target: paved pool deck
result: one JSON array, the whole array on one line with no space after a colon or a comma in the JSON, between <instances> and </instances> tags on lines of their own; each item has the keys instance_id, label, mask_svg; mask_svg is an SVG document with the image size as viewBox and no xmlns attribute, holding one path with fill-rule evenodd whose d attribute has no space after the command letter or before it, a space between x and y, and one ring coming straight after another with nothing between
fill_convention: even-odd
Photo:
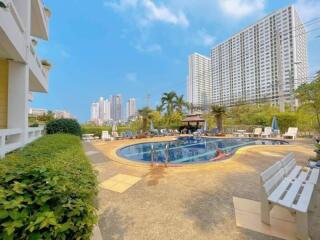
<instances>
[{"instance_id":1,"label":"paved pool deck","mask_svg":"<svg viewBox=\"0 0 320 240\"><path fill-rule=\"evenodd\" d=\"M148 141L161 141L173 139L170 137L135 140L121 140L109 142L100 142L84 143L84 148L98 173L98 181L102 183L113 177L119 178L118 174L139 177L139 181L121 193L100 187L97 203L99 210L99 223L102 239L160 240L193 240L212 239L216 240L235 239L269 240L278 238L272 237L236 226L233 197L236 197L259 201L259 174L269 166L291 151L295 154L298 164L305 165L308 158L314 156L312 141L298 140L289 145L281 146L260 146L241 148L234 156L228 160L190 167L173 167L165 168L160 166L151 168L150 166L132 163L120 158L116 154L116 150L125 145ZM310 230L312 239L320 239L320 206L310 216Z\"/></svg>"}]
</instances>

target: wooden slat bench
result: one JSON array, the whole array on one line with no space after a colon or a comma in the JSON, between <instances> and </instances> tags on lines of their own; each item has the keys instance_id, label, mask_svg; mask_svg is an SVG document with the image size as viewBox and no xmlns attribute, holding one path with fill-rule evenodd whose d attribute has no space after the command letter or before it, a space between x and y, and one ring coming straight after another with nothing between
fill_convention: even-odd
<instances>
[{"instance_id":1,"label":"wooden slat bench","mask_svg":"<svg viewBox=\"0 0 320 240\"><path fill-rule=\"evenodd\" d=\"M318 177L314 175L320 174L311 170L306 171L309 173L304 172L302 167L296 166L293 153L288 155L288 156L272 165L260 175L261 185L261 220L266 224L270 225L270 212L273 206L276 205L286 208L296 217L296 235L298 239L305 240L309 239L308 226L308 210L314 208L316 204L316 192L314 191Z\"/></svg>"}]
</instances>

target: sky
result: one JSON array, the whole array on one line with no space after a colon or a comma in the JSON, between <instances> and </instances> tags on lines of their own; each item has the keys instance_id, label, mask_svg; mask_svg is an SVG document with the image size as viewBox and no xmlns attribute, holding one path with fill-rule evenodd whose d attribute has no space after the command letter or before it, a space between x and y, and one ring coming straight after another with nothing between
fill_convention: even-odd
<instances>
[{"instance_id":1,"label":"sky","mask_svg":"<svg viewBox=\"0 0 320 240\"><path fill-rule=\"evenodd\" d=\"M139 108L146 106L147 100L146 96L150 94L150 103L152 107L158 104L162 92L175 91L179 94L186 94L186 82L188 71L188 55L197 52L209 56L211 48L273 11L291 4L295 4L304 23L320 16L320 0L312 0L182 0L93 0L89 1L73 0L64 1L44 0L45 4L50 8L52 15L50 22L50 41L40 41L37 47L38 54L43 59L48 59L53 65L49 78L49 90L48 94L36 93L31 106L35 108L45 108L51 110L65 110L70 112L82 122L89 120L91 103L102 97L108 97L113 94L122 94L124 105L128 98L135 97ZM311 75L320 69L320 29L308 33L308 43L309 65ZM312 30L320 27L320 23L307 26L307 30Z\"/></svg>"}]
</instances>

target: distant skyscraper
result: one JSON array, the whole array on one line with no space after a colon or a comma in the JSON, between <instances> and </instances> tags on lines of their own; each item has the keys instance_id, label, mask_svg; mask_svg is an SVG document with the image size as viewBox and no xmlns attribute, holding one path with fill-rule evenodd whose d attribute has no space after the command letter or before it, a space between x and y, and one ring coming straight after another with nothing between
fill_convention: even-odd
<instances>
[{"instance_id":1,"label":"distant skyscraper","mask_svg":"<svg viewBox=\"0 0 320 240\"><path fill-rule=\"evenodd\" d=\"M93 122L98 123L99 119L99 102L95 102L91 104L91 116L90 120Z\"/></svg>"},{"instance_id":2,"label":"distant skyscraper","mask_svg":"<svg viewBox=\"0 0 320 240\"><path fill-rule=\"evenodd\" d=\"M128 120L136 116L136 100L135 98L131 98L127 101L126 106L126 116Z\"/></svg>"},{"instance_id":3,"label":"distant skyscraper","mask_svg":"<svg viewBox=\"0 0 320 240\"><path fill-rule=\"evenodd\" d=\"M119 121L122 120L122 98L120 94L116 95L114 95L110 97L110 109L111 119L115 121Z\"/></svg>"},{"instance_id":4,"label":"distant skyscraper","mask_svg":"<svg viewBox=\"0 0 320 240\"><path fill-rule=\"evenodd\" d=\"M211 62L210 58L197 53L195 53L189 56L189 71L187 89L187 94L188 102L193 104L194 106L206 108L212 103L212 89L211 66Z\"/></svg>"},{"instance_id":5,"label":"distant skyscraper","mask_svg":"<svg viewBox=\"0 0 320 240\"><path fill-rule=\"evenodd\" d=\"M111 120L111 119L110 106L111 108L110 102L107 98L104 103L104 120L107 121Z\"/></svg>"}]
</instances>

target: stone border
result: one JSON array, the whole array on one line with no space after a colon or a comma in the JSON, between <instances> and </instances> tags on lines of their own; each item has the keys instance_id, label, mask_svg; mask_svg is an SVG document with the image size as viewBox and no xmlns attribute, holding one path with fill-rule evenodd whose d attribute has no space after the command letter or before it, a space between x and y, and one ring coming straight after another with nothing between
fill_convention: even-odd
<instances>
[{"instance_id":1,"label":"stone border","mask_svg":"<svg viewBox=\"0 0 320 240\"><path fill-rule=\"evenodd\" d=\"M129 146L142 143L157 142L168 142L176 139L178 136L173 136L171 137L159 137L140 139L117 140L115 141L97 145L93 145L98 149L111 160L120 164L121 164L133 167L146 168L148 169L152 167L147 163L137 162L121 157L116 152L122 148ZM173 165L168 164L168 168L173 169L198 169L211 167L216 165L216 164L237 160L244 154L249 150L258 147L277 147L275 148L282 147L297 147L300 145L292 144L291 145L291 141L286 141L290 144L286 145L257 145L245 146L238 149L235 152L232 156L228 158L223 160L204 163L180 164ZM108 143L119 143L112 147L109 144L109 151L103 149L101 146L108 145ZM281 140L279 139L271 138L269 139L261 139L264 140ZM210 138L222 138L220 137L207 137ZM127 141L133 141L130 145ZM232 138L231 136L226 138ZM157 166L163 166L162 164Z\"/></svg>"}]
</instances>

